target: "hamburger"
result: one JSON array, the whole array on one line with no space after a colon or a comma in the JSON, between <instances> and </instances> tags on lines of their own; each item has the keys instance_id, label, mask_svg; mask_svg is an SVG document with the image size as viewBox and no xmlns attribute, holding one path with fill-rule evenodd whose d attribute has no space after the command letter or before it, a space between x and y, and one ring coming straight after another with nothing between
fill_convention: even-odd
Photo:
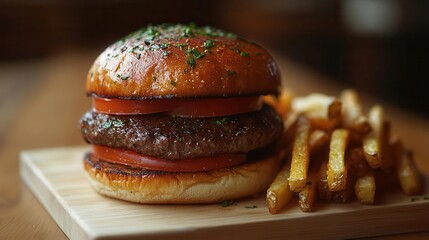
<instances>
[{"instance_id":1,"label":"hamburger","mask_svg":"<svg viewBox=\"0 0 429 240\"><path fill-rule=\"evenodd\" d=\"M194 25L165 25L147 26L132 33L108 47L95 61L89 72L86 83L86 93L93 99L93 108L82 116L80 126L83 139L92 145L92 151L85 155L83 163L91 185L100 194L133 202L156 204L186 204L211 203L236 199L255 194L267 188L279 170L280 162L276 150L276 143L280 138L283 122L272 108L262 103L261 95L277 94L280 84L279 72L275 62L266 50L233 34L211 27L198 27Z\"/></svg>"}]
</instances>

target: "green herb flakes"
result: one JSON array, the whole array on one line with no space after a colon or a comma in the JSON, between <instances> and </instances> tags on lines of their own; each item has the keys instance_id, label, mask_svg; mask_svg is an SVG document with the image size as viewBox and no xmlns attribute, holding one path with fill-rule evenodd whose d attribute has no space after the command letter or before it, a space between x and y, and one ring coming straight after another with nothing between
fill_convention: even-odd
<instances>
[{"instance_id":1,"label":"green herb flakes","mask_svg":"<svg viewBox=\"0 0 429 240\"><path fill-rule=\"evenodd\" d=\"M214 45L214 41L210 39L208 39L204 41L204 47L207 49L209 49L213 47Z\"/></svg>"},{"instance_id":2,"label":"green herb flakes","mask_svg":"<svg viewBox=\"0 0 429 240\"><path fill-rule=\"evenodd\" d=\"M193 49L191 50L191 51L195 58L198 59L203 57L206 55L202 52L197 51L199 50Z\"/></svg>"},{"instance_id":3,"label":"green herb flakes","mask_svg":"<svg viewBox=\"0 0 429 240\"><path fill-rule=\"evenodd\" d=\"M237 37L237 35L232 33L228 33L227 32L226 37L233 39L236 39Z\"/></svg>"},{"instance_id":4,"label":"green herb flakes","mask_svg":"<svg viewBox=\"0 0 429 240\"><path fill-rule=\"evenodd\" d=\"M228 77L229 76L231 76L236 74L236 72L232 70L227 70Z\"/></svg>"},{"instance_id":5,"label":"green herb flakes","mask_svg":"<svg viewBox=\"0 0 429 240\"><path fill-rule=\"evenodd\" d=\"M183 31L183 36L188 37L194 37L195 35L193 31L193 30L192 26L186 26Z\"/></svg>"},{"instance_id":6,"label":"green herb flakes","mask_svg":"<svg viewBox=\"0 0 429 240\"><path fill-rule=\"evenodd\" d=\"M176 81L172 80L171 79L170 84L175 87L176 87L177 83Z\"/></svg>"},{"instance_id":7,"label":"green herb flakes","mask_svg":"<svg viewBox=\"0 0 429 240\"><path fill-rule=\"evenodd\" d=\"M129 76L123 75L120 77L120 79L126 81L124 80L128 80Z\"/></svg>"},{"instance_id":8,"label":"green herb flakes","mask_svg":"<svg viewBox=\"0 0 429 240\"><path fill-rule=\"evenodd\" d=\"M249 53L242 51L240 51L239 55L240 53L240 56L244 57L248 57L249 55Z\"/></svg>"},{"instance_id":9,"label":"green herb flakes","mask_svg":"<svg viewBox=\"0 0 429 240\"><path fill-rule=\"evenodd\" d=\"M123 127L125 124L120 120L114 120L113 122L112 120L112 125L115 127Z\"/></svg>"},{"instance_id":10,"label":"green herb flakes","mask_svg":"<svg viewBox=\"0 0 429 240\"><path fill-rule=\"evenodd\" d=\"M110 128L112 124L112 121L105 121L107 122L102 123L101 127L104 129Z\"/></svg>"},{"instance_id":11,"label":"green herb flakes","mask_svg":"<svg viewBox=\"0 0 429 240\"><path fill-rule=\"evenodd\" d=\"M255 55L258 56L262 56L262 53L258 52L256 52Z\"/></svg>"},{"instance_id":12,"label":"green herb flakes","mask_svg":"<svg viewBox=\"0 0 429 240\"><path fill-rule=\"evenodd\" d=\"M187 62L188 65L192 70L194 66L195 66L196 62L194 58L192 57L188 57Z\"/></svg>"},{"instance_id":13,"label":"green herb flakes","mask_svg":"<svg viewBox=\"0 0 429 240\"><path fill-rule=\"evenodd\" d=\"M186 44L178 44L175 46L180 48L180 50L183 50L183 48L189 46Z\"/></svg>"},{"instance_id":14,"label":"green herb flakes","mask_svg":"<svg viewBox=\"0 0 429 240\"><path fill-rule=\"evenodd\" d=\"M169 44L167 43L162 43L158 46L162 49L168 48Z\"/></svg>"},{"instance_id":15,"label":"green herb flakes","mask_svg":"<svg viewBox=\"0 0 429 240\"><path fill-rule=\"evenodd\" d=\"M222 125L229 122L229 118L225 117L220 119L215 119L213 122L218 125Z\"/></svg>"},{"instance_id":16,"label":"green herb flakes","mask_svg":"<svg viewBox=\"0 0 429 240\"><path fill-rule=\"evenodd\" d=\"M221 203L222 208L223 207L227 207L232 205L233 203L234 205L234 201L228 200L224 201Z\"/></svg>"}]
</instances>

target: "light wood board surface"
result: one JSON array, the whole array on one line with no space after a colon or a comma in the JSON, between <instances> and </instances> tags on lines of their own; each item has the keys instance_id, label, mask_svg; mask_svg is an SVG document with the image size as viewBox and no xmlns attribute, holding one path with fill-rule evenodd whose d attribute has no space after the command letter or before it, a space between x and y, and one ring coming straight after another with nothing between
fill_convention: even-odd
<instances>
[{"instance_id":1,"label":"light wood board surface","mask_svg":"<svg viewBox=\"0 0 429 240\"><path fill-rule=\"evenodd\" d=\"M20 171L21 177L33 192L67 236L72 239L99 239L121 237L143 237L147 239L261 239L290 237L304 239L364 237L407 232L429 230L429 201L423 199L428 197L428 189L419 197L420 201L412 201L412 197L404 195L398 190L377 197L377 204L372 206L361 205L355 201L344 204L324 203L317 203L315 211L311 213L304 213L299 210L296 201L277 215L269 215L263 196L236 201L233 205L224 208L220 204L200 205L140 205L104 197L94 192L89 185L82 167L82 157L87 147L71 147L25 151L21 153Z\"/></svg>"}]
</instances>

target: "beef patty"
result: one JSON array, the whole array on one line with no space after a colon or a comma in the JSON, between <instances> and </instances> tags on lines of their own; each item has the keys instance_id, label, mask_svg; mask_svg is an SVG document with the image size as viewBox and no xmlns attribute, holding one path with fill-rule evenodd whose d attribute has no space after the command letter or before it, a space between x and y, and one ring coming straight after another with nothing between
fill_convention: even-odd
<instances>
[{"instance_id":1,"label":"beef patty","mask_svg":"<svg viewBox=\"0 0 429 240\"><path fill-rule=\"evenodd\" d=\"M260 111L224 117L204 118L183 118L162 114L140 115L110 115L88 111L80 120L81 131L84 138L88 143L117 148L128 149L139 153L171 160L211 156L228 153L244 153L267 146L281 136L282 121L271 107L264 105Z\"/></svg>"}]
</instances>

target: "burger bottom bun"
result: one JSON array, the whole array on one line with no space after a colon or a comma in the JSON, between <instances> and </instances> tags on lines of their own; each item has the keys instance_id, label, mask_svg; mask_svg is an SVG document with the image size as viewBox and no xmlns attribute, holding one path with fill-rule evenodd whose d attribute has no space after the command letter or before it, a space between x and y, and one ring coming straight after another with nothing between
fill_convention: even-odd
<instances>
[{"instance_id":1,"label":"burger bottom bun","mask_svg":"<svg viewBox=\"0 0 429 240\"><path fill-rule=\"evenodd\" d=\"M84 167L88 175L90 183L96 192L107 196L137 203L156 204L190 204L213 203L240 198L258 193L268 188L279 169L280 163L279 158L277 155L229 168L218 169L205 172L176 173L172 173L153 171L149 171L116 164L109 163L95 158L91 154L87 154L84 161Z\"/></svg>"}]
</instances>

